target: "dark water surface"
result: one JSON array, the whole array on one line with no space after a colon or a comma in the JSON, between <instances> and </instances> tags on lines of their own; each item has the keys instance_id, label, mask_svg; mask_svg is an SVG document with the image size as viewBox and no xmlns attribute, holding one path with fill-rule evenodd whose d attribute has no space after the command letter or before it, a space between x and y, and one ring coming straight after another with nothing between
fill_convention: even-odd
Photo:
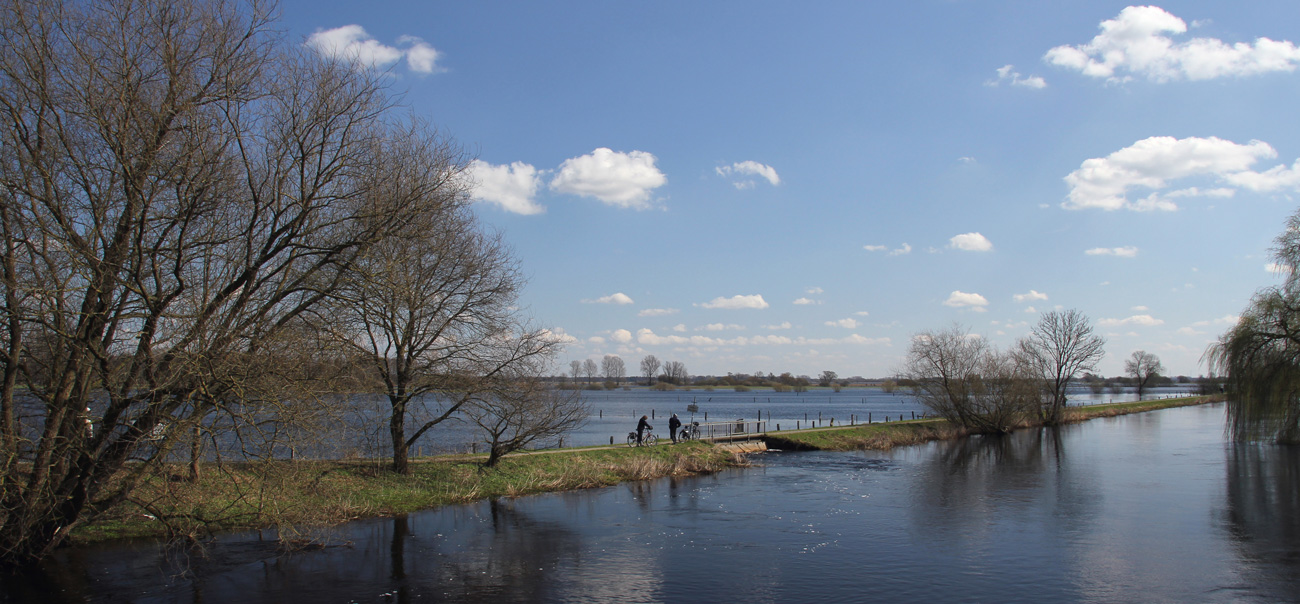
<instances>
[{"instance_id":1,"label":"dark water surface","mask_svg":"<svg viewBox=\"0 0 1300 604\"><path fill-rule=\"evenodd\" d=\"M1300 601L1300 448L1231 444L1224 439L1222 404L1097 420L1063 428L902 448L886 453L771 453L755 458L761 466L690 479L669 479L438 509L405 517L358 522L336 530L329 548L286 556L254 535L231 536L210 547L206 557L147 546L86 549L64 553L39 572L3 578L5 601L260 602L572 602L599 601L639 602L1175 602Z\"/></svg>"}]
</instances>

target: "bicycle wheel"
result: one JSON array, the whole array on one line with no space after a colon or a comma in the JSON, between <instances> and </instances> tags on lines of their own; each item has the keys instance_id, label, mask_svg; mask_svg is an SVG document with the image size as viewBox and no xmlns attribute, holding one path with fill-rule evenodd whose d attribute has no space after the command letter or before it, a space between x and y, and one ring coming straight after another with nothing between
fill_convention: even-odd
<instances>
[{"instance_id":1,"label":"bicycle wheel","mask_svg":"<svg viewBox=\"0 0 1300 604\"><path fill-rule=\"evenodd\" d=\"M658 437L654 434L647 434L643 441L646 446L653 446L657 444Z\"/></svg>"},{"instance_id":2,"label":"bicycle wheel","mask_svg":"<svg viewBox=\"0 0 1300 604\"><path fill-rule=\"evenodd\" d=\"M627 446L632 447L637 446L637 438L635 432L628 434L627 441Z\"/></svg>"}]
</instances>

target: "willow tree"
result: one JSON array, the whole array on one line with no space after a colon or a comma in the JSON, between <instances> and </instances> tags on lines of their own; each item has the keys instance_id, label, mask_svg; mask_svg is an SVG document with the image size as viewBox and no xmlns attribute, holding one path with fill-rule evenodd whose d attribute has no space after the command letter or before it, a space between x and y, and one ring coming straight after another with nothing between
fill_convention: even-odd
<instances>
[{"instance_id":1,"label":"willow tree","mask_svg":"<svg viewBox=\"0 0 1300 604\"><path fill-rule=\"evenodd\" d=\"M283 47L273 32L267 6L230 0L4 0L0 10L0 197L4 257L0 413L0 562L43 557L79 525L116 504L215 408L235 400L246 406L280 400L281 392L262 392L260 373L276 367L277 350L306 313L338 284L364 249L405 223L405 209L365 191L373 184L375 140L391 102L378 78Z\"/></svg>"},{"instance_id":2,"label":"willow tree","mask_svg":"<svg viewBox=\"0 0 1300 604\"><path fill-rule=\"evenodd\" d=\"M1300 267L1300 211L1288 218L1286 229L1276 238L1273 256L1285 280L1279 285L1263 288L1256 293L1235 326L1222 335L1206 352L1212 370L1226 377L1228 392L1228 412L1230 429L1239 440L1272 440L1285 443L1300 443L1300 278L1295 267Z\"/></svg>"}]
</instances>

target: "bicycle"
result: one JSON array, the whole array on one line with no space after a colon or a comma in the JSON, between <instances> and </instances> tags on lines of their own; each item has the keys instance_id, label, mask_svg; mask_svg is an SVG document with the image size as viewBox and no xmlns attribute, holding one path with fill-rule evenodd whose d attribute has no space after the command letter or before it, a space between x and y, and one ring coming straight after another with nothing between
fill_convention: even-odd
<instances>
[{"instance_id":1,"label":"bicycle","mask_svg":"<svg viewBox=\"0 0 1300 604\"><path fill-rule=\"evenodd\" d=\"M699 439L701 436L701 430L698 422L693 422L690 424L682 426L678 434L678 439L681 441L687 441Z\"/></svg>"},{"instance_id":2,"label":"bicycle","mask_svg":"<svg viewBox=\"0 0 1300 604\"><path fill-rule=\"evenodd\" d=\"M653 446L657 443L658 437L652 433L647 433L642 438L641 446ZM638 446L637 437L637 433L634 431L628 433L627 444L630 447Z\"/></svg>"}]
</instances>

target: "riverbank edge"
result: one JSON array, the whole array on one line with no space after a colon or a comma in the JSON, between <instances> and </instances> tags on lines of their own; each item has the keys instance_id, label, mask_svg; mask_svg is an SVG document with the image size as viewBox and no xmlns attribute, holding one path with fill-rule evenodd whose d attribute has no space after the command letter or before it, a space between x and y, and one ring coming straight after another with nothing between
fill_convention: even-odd
<instances>
[{"instance_id":1,"label":"riverbank edge","mask_svg":"<svg viewBox=\"0 0 1300 604\"><path fill-rule=\"evenodd\" d=\"M625 482L706 474L751 465L744 456L703 442L643 448L587 447L515 454L502 459L496 468L484 468L480 456L454 455L413 459L411 475L400 475L387 470L387 460L303 461L206 464L198 482L185 479L188 469L170 465L159 468L127 501L73 531L70 546L126 539L164 540L194 543L226 531L273 529L286 545L311 546L328 537L328 527L352 520L399 515L449 505L559 491L613 486ZM769 448L788 450L875 450L971 435L940 419L922 419L864 425L830 427L766 434ZM1215 396L1182 398L1070 408L1068 422L1219 401Z\"/></svg>"},{"instance_id":2,"label":"riverbank edge","mask_svg":"<svg viewBox=\"0 0 1300 604\"><path fill-rule=\"evenodd\" d=\"M706 443L698 442L668 446L580 448L507 455L492 469L481 465L486 456L451 455L411 459L411 474L400 475L388 469L389 460L298 461L204 464L199 481L189 481L187 467L165 465L149 476L128 500L73 531L68 545L76 546L118 540L153 540L198 543L217 534L245 530L274 530L285 545L315 545L328 538L329 527L352 520L399 515L455 504L560 491L613 486L624 482L707 474L751 464L744 456Z\"/></svg>"},{"instance_id":3,"label":"riverbank edge","mask_svg":"<svg viewBox=\"0 0 1300 604\"><path fill-rule=\"evenodd\" d=\"M894 447L912 445L938 440L950 440L970 436L976 433L941 419L918 419L893 422L822 428L766 434L768 449L842 451L865 450L887 450ZM1225 398L1215 395L1207 395L1122 403L1112 403L1068 408L1065 412L1065 423L1075 423L1094 419L1180 407L1222 402ZM1047 423L1039 421L1028 421L1016 426L1016 430L1042 427Z\"/></svg>"}]
</instances>

